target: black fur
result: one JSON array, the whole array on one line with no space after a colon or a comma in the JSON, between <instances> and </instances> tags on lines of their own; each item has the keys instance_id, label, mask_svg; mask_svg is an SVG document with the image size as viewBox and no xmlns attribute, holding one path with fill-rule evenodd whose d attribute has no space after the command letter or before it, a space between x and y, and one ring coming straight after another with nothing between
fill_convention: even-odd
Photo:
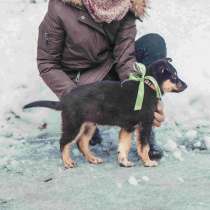
<instances>
[{"instance_id":1,"label":"black fur","mask_svg":"<svg viewBox=\"0 0 210 210\"><path fill-rule=\"evenodd\" d=\"M137 125L142 127L141 137L142 145L147 144L150 137L152 126L154 112L156 108L157 100L155 91L152 88L145 84L145 93L142 108L140 111L134 111L139 82L133 81L125 81L123 84L117 81L103 81L78 87L62 98L60 103L56 102L47 101L35 102L27 105L23 108L36 107L38 106L52 108L58 110L62 110L62 136L60 140L61 151L63 146L72 141L76 136L80 129L80 126L85 122L93 122L102 125L114 125L125 129L131 133ZM152 75L157 81L160 87L164 81L169 79L172 80L172 76L176 75L176 82L182 82L183 87L179 88L184 90L186 87L185 83L178 78L176 71L167 59L162 59L155 62L148 67L147 72L148 75Z\"/></svg>"},{"instance_id":2,"label":"black fur","mask_svg":"<svg viewBox=\"0 0 210 210\"><path fill-rule=\"evenodd\" d=\"M33 102L28 104L23 107L23 109L25 109L35 107L42 107L51 108L59 111L63 110L61 108L61 106L60 102L54 101L35 101L37 102Z\"/></svg>"}]
</instances>

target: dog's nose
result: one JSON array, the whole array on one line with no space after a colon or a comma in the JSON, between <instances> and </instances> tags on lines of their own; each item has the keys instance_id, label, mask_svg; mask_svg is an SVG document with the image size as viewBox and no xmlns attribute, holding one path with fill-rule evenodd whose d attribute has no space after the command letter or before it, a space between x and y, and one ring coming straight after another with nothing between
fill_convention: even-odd
<instances>
[{"instance_id":1,"label":"dog's nose","mask_svg":"<svg viewBox=\"0 0 210 210\"><path fill-rule=\"evenodd\" d=\"M188 87L186 83L183 84L184 88L183 86L184 90Z\"/></svg>"},{"instance_id":2,"label":"dog's nose","mask_svg":"<svg viewBox=\"0 0 210 210\"><path fill-rule=\"evenodd\" d=\"M177 87L180 92L183 91L188 87L186 83L180 80L179 81L177 84Z\"/></svg>"}]
</instances>

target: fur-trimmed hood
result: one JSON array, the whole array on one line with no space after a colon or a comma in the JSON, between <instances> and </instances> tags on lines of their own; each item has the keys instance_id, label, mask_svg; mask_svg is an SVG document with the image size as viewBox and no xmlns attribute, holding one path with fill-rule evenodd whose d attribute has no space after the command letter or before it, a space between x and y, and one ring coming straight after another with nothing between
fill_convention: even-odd
<instances>
[{"instance_id":1,"label":"fur-trimmed hood","mask_svg":"<svg viewBox=\"0 0 210 210\"><path fill-rule=\"evenodd\" d=\"M148 0L131 0L132 5L131 12L133 12L136 17L140 19L141 19L145 16L146 10L148 7ZM66 3L68 3L78 8L83 8L83 5L82 0L60 0Z\"/></svg>"}]
</instances>

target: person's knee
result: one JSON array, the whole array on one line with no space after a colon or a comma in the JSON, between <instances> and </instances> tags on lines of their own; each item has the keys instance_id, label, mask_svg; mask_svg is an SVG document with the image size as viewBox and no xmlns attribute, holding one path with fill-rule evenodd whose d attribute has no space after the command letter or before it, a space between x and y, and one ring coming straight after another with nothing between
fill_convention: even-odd
<instances>
[{"instance_id":1,"label":"person's knee","mask_svg":"<svg viewBox=\"0 0 210 210\"><path fill-rule=\"evenodd\" d=\"M160 42L165 43L165 40L164 39L160 34L156 33L148 33L150 34L146 34L141 37L140 38L136 40L137 45L141 42L153 41L154 42Z\"/></svg>"},{"instance_id":2,"label":"person's knee","mask_svg":"<svg viewBox=\"0 0 210 210\"><path fill-rule=\"evenodd\" d=\"M143 64L147 65L161 58L166 57L167 53L166 43L163 37L160 35L156 33L151 33L143 36L136 40L135 45L135 49L137 61L140 62L145 63Z\"/></svg>"}]
</instances>

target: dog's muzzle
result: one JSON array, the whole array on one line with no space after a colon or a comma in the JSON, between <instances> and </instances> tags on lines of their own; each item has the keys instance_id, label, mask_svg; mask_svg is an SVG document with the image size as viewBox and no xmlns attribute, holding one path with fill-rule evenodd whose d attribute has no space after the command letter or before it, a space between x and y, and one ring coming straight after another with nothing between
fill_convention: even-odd
<instances>
[{"instance_id":1,"label":"dog's muzzle","mask_svg":"<svg viewBox=\"0 0 210 210\"><path fill-rule=\"evenodd\" d=\"M182 92L187 88L187 84L181 80L177 80L179 81L176 83L176 90L173 91L176 92L178 92L176 93Z\"/></svg>"}]
</instances>

